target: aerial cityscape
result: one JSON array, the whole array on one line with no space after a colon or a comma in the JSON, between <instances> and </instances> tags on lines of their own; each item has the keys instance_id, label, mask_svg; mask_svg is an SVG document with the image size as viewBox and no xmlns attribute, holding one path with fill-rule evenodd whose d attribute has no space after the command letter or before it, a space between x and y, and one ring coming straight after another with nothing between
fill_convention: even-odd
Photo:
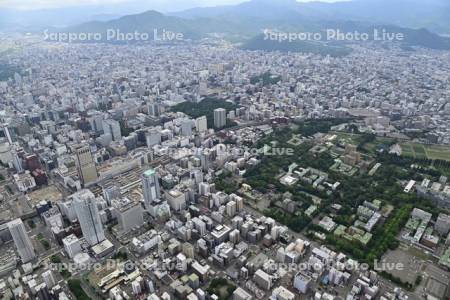
<instances>
[{"instance_id":1,"label":"aerial cityscape","mask_svg":"<svg viewBox=\"0 0 450 300\"><path fill-rule=\"evenodd\" d=\"M87 0L70 2L9 0L0 5L0 299L79 300L95 299L202 300L321 300L363 300L450 299L450 3L446 0L363 0L312 2L291 0L181 1Z\"/></svg>"}]
</instances>

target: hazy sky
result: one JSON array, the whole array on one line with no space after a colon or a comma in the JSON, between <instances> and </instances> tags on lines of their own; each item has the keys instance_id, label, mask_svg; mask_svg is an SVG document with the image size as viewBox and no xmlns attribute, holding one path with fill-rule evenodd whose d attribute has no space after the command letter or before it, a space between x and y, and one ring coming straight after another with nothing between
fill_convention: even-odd
<instances>
[{"instance_id":1,"label":"hazy sky","mask_svg":"<svg viewBox=\"0 0 450 300\"><path fill-rule=\"evenodd\" d=\"M107 5L120 3L123 4L127 2L137 2L134 0L63 0L65 1L57 0L0 0L0 7L22 9L32 9L55 8L68 6L89 5ZM174 0L142 0L139 4L149 9L156 9L171 10L182 9L190 7L223 5L241 3L249 0ZM341 1L343 0L318 0L324 2L332 2ZM297 0L303 2L314 1L312 0Z\"/></svg>"}]
</instances>

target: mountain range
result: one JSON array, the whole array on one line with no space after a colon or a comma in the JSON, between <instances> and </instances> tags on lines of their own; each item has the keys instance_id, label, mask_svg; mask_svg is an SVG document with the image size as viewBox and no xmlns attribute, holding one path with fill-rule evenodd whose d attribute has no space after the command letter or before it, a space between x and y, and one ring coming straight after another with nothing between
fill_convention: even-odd
<instances>
[{"instance_id":1,"label":"mountain range","mask_svg":"<svg viewBox=\"0 0 450 300\"><path fill-rule=\"evenodd\" d=\"M450 33L450 2L446 0L357 0L331 3L315 2L302 3L295 0L249 0L240 4L234 5L186 9L178 12L165 14L152 10L141 13L135 13L119 17L111 14L92 16L87 22L62 28L52 27L49 32L60 33L100 33L102 41L106 42L107 30L113 29L123 33L139 32L145 33L154 38L155 30L159 32L168 31L182 34L184 39L199 39L211 37L220 37L241 45L243 49L259 50L304 51L330 54L331 53L346 54L348 50L344 42L323 43L325 41L296 41L288 44L279 42L269 41L263 38L263 30L291 33L307 32L322 33L329 29L347 32L371 32L375 29L380 30L386 29L390 32L401 33L405 38L400 43L403 47L419 46L434 49L450 50L450 40L439 33ZM127 10L133 10L131 5Z\"/></svg>"},{"instance_id":2,"label":"mountain range","mask_svg":"<svg viewBox=\"0 0 450 300\"><path fill-rule=\"evenodd\" d=\"M303 32L322 33L331 28L338 31L347 32L371 33L376 29L380 31L385 30L395 33L401 33L405 38L399 43L403 46L419 46L434 49L450 50L450 39L444 37L437 34L438 28L445 32L450 26L444 25L450 22L450 18L439 18L448 10L450 17L450 5L444 0L427 0L426 4L417 0L356 0L348 2L324 3L320 2L302 3L292 0L252 0L236 5L189 9L176 13L164 14L153 10L137 14L133 14L106 21L93 21L67 27L63 29L55 29L56 32L89 33L100 33L104 42L109 29L114 29L124 33L138 32L147 33L152 38L156 29L158 32L167 31L182 33L185 39L199 39L213 36L221 37L242 45L243 48L254 50L304 51L327 53L324 49L331 49L330 53L347 53L344 43L331 45L322 41L296 41L289 44L265 40L262 36L264 30L283 32ZM420 26L424 19L435 27L435 32Z\"/></svg>"},{"instance_id":3,"label":"mountain range","mask_svg":"<svg viewBox=\"0 0 450 300\"><path fill-rule=\"evenodd\" d=\"M281 21L301 20L308 21L349 21L368 22L372 24L393 25L415 29L424 28L436 33L450 34L450 1L446 0L354 0L330 3L317 1L313 2L298 2L294 0L244 0L242 4L233 5L182 9L205 3L205 1L193 0L171 0L168 4L167 0L154 0L150 2L133 0L109 5L82 5L48 9L24 10L5 8L0 9L0 30L16 30L41 31L45 28L70 26L91 21L106 21L116 19L123 16L137 14L144 11L155 10L163 12L167 15L193 19L202 18L224 19L229 21L233 18L250 18Z\"/></svg>"},{"instance_id":4,"label":"mountain range","mask_svg":"<svg viewBox=\"0 0 450 300\"><path fill-rule=\"evenodd\" d=\"M294 0L253 0L236 5L210 7L189 9L173 14L180 17L194 18L203 17L224 18L236 16L261 18L274 20L295 19L338 21L356 21L413 28L426 28L437 33L450 33L450 1L445 0L357 0L331 3L321 2L298 2Z\"/></svg>"}]
</instances>

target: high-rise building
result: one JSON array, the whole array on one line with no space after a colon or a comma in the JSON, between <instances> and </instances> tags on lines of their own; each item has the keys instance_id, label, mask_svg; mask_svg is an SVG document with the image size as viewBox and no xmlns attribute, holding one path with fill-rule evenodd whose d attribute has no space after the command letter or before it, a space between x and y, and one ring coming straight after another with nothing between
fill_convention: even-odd
<instances>
[{"instance_id":1,"label":"high-rise building","mask_svg":"<svg viewBox=\"0 0 450 300\"><path fill-rule=\"evenodd\" d=\"M69 257L72 258L77 254L82 252L81 244L79 239L73 234L72 234L62 239L62 240L64 248Z\"/></svg>"},{"instance_id":2,"label":"high-rise building","mask_svg":"<svg viewBox=\"0 0 450 300\"><path fill-rule=\"evenodd\" d=\"M210 184L206 182L202 182L200 183L199 184L199 193L200 195L205 196L209 194L210 194L210 189L211 191Z\"/></svg>"},{"instance_id":3,"label":"high-rise building","mask_svg":"<svg viewBox=\"0 0 450 300\"><path fill-rule=\"evenodd\" d=\"M22 161L18 154L16 150L12 150L11 153L13 157L13 164L15 169L17 173L22 173L24 170L22 165Z\"/></svg>"},{"instance_id":4,"label":"high-rise building","mask_svg":"<svg viewBox=\"0 0 450 300\"><path fill-rule=\"evenodd\" d=\"M142 207L140 203L134 202L125 197L118 200L113 200L112 205L116 210L117 218L121 232L128 232L134 228L142 226L144 222L143 218L143 214Z\"/></svg>"},{"instance_id":5,"label":"high-rise building","mask_svg":"<svg viewBox=\"0 0 450 300\"><path fill-rule=\"evenodd\" d=\"M236 214L237 206L235 201L231 201L227 203L226 208L226 212L229 217L233 217Z\"/></svg>"},{"instance_id":6,"label":"high-rise building","mask_svg":"<svg viewBox=\"0 0 450 300\"><path fill-rule=\"evenodd\" d=\"M87 113L88 117L87 118L90 124L91 130L95 132L102 132L103 130L103 113L96 111L90 111Z\"/></svg>"},{"instance_id":7,"label":"high-rise building","mask_svg":"<svg viewBox=\"0 0 450 300\"><path fill-rule=\"evenodd\" d=\"M87 185L91 183L96 181L98 177L97 174L97 170L90 150L89 145L85 144L79 146L75 148L76 160L76 164L79 178L83 185Z\"/></svg>"},{"instance_id":8,"label":"high-rise building","mask_svg":"<svg viewBox=\"0 0 450 300\"><path fill-rule=\"evenodd\" d=\"M435 224L435 230L439 232L442 236L447 236L450 230L450 215L448 215L441 213L439 215Z\"/></svg>"},{"instance_id":9,"label":"high-rise building","mask_svg":"<svg viewBox=\"0 0 450 300\"><path fill-rule=\"evenodd\" d=\"M199 87L199 95L207 95L208 93L208 87L207 82L202 80L201 82L200 80Z\"/></svg>"},{"instance_id":10,"label":"high-rise building","mask_svg":"<svg viewBox=\"0 0 450 300\"><path fill-rule=\"evenodd\" d=\"M261 269L258 269L255 273L253 279L254 277L254 280L259 287L267 291L271 289L272 285L272 276L268 274Z\"/></svg>"},{"instance_id":11,"label":"high-rise building","mask_svg":"<svg viewBox=\"0 0 450 300\"><path fill-rule=\"evenodd\" d=\"M158 176L155 171L156 170L150 169L146 171L145 171L142 176L142 182L144 197L144 199L145 207L148 211L150 208L156 200L160 199L160 189L159 185Z\"/></svg>"},{"instance_id":12,"label":"high-rise building","mask_svg":"<svg viewBox=\"0 0 450 300\"><path fill-rule=\"evenodd\" d=\"M87 242L92 246L97 244L105 240L105 236L98 209L95 197L91 191L84 189L74 194L73 197L74 205L78 220L80 224L83 235Z\"/></svg>"},{"instance_id":13,"label":"high-rise building","mask_svg":"<svg viewBox=\"0 0 450 300\"><path fill-rule=\"evenodd\" d=\"M106 119L108 120L103 120L103 124L102 125L104 133L110 135L113 141L118 141L122 139L120 124L119 122L112 119Z\"/></svg>"},{"instance_id":14,"label":"high-rise building","mask_svg":"<svg viewBox=\"0 0 450 300\"><path fill-rule=\"evenodd\" d=\"M148 147L152 147L156 145L161 144L162 138L161 133L159 130L155 129L151 129L146 135L146 143Z\"/></svg>"},{"instance_id":15,"label":"high-rise building","mask_svg":"<svg viewBox=\"0 0 450 300\"><path fill-rule=\"evenodd\" d=\"M116 185L114 185L107 187L103 187L103 197L109 205L111 205L112 200L116 200L120 198L121 196L121 192L120 187Z\"/></svg>"},{"instance_id":16,"label":"high-rise building","mask_svg":"<svg viewBox=\"0 0 450 300\"><path fill-rule=\"evenodd\" d=\"M187 119L187 120L182 121L181 126L181 134L184 136L188 136L192 135L192 120Z\"/></svg>"},{"instance_id":17,"label":"high-rise building","mask_svg":"<svg viewBox=\"0 0 450 300\"><path fill-rule=\"evenodd\" d=\"M232 299L235 300L251 300L254 298L248 292L243 289L239 287L233 292Z\"/></svg>"},{"instance_id":18,"label":"high-rise building","mask_svg":"<svg viewBox=\"0 0 450 300\"><path fill-rule=\"evenodd\" d=\"M197 131L201 133L207 131L207 120L206 116L202 116L200 117L199 117L195 120L196 126Z\"/></svg>"},{"instance_id":19,"label":"high-rise building","mask_svg":"<svg viewBox=\"0 0 450 300\"><path fill-rule=\"evenodd\" d=\"M185 209L186 205L186 203L185 194L177 190L171 190L166 194L167 201L171 208L172 209L176 211L180 211Z\"/></svg>"},{"instance_id":20,"label":"high-rise building","mask_svg":"<svg viewBox=\"0 0 450 300\"><path fill-rule=\"evenodd\" d=\"M21 219L16 219L9 222L8 227L20 257L23 263L26 263L34 259L36 256L33 245L26 231L26 229Z\"/></svg>"},{"instance_id":21,"label":"high-rise building","mask_svg":"<svg viewBox=\"0 0 450 300\"><path fill-rule=\"evenodd\" d=\"M57 282L54 277L53 275L53 271L52 270L48 270L44 272L43 271L42 275L41 275L47 287L51 289L52 288L57 284Z\"/></svg>"},{"instance_id":22,"label":"high-rise building","mask_svg":"<svg viewBox=\"0 0 450 300\"><path fill-rule=\"evenodd\" d=\"M278 300L293 300L296 298L294 293L293 293L284 287L283 286L279 286L272 291L272 294L271 299Z\"/></svg>"},{"instance_id":23,"label":"high-rise building","mask_svg":"<svg viewBox=\"0 0 450 300\"><path fill-rule=\"evenodd\" d=\"M299 272L295 276L293 285L296 290L303 294L306 294L310 287L311 282L311 278Z\"/></svg>"},{"instance_id":24,"label":"high-rise building","mask_svg":"<svg viewBox=\"0 0 450 300\"><path fill-rule=\"evenodd\" d=\"M9 144L13 144L13 137L12 137L10 129L8 128L8 124L3 124L0 129L0 134L6 138Z\"/></svg>"},{"instance_id":25,"label":"high-rise building","mask_svg":"<svg viewBox=\"0 0 450 300\"><path fill-rule=\"evenodd\" d=\"M161 111L159 105L156 103L149 103L147 106L148 110L148 114L151 116L155 116L156 117L160 115L161 113Z\"/></svg>"},{"instance_id":26,"label":"high-rise building","mask_svg":"<svg viewBox=\"0 0 450 300\"><path fill-rule=\"evenodd\" d=\"M222 108L219 108L214 110L214 127L217 128L221 128L225 127L226 123L226 110Z\"/></svg>"}]
</instances>

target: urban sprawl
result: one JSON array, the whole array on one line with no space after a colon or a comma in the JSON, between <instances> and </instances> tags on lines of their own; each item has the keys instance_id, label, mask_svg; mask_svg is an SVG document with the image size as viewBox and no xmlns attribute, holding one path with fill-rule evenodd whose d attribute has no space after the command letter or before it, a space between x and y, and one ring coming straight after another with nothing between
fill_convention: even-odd
<instances>
[{"instance_id":1,"label":"urban sprawl","mask_svg":"<svg viewBox=\"0 0 450 300\"><path fill-rule=\"evenodd\" d=\"M10 64L18 67L12 76L0 82L0 295L5 299L63 299L236 300L264 299L281 300L306 299L445 299L450 293L450 53L416 48L414 52L392 46L353 45L353 53L343 57L240 50L222 41L182 42L166 45L65 44L39 41L31 36L2 37L2 43L15 45L7 57Z\"/></svg>"}]
</instances>

